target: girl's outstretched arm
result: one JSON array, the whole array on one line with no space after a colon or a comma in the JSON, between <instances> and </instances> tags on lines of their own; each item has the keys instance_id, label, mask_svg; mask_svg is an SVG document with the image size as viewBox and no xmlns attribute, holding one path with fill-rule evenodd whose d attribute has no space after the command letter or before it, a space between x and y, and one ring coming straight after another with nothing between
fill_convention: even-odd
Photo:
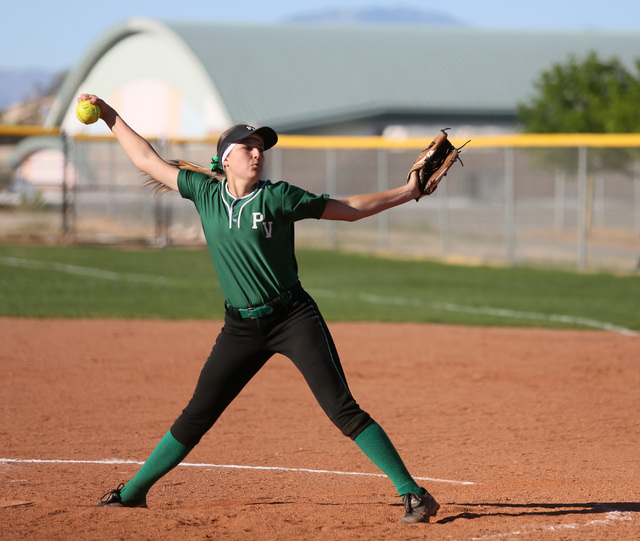
<instances>
[{"instance_id":1,"label":"girl's outstretched arm","mask_svg":"<svg viewBox=\"0 0 640 541\"><path fill-rule=\"evenodd\" d=\"M343 199L329 199L324 212L321 218L328 220L355 221L370 216L374 215L417 198L419 194L418 179L418 172L413 172L410 177L408 182L403 186L382 192L369 194L356 195Z\"/></svg>"}]
</instances>

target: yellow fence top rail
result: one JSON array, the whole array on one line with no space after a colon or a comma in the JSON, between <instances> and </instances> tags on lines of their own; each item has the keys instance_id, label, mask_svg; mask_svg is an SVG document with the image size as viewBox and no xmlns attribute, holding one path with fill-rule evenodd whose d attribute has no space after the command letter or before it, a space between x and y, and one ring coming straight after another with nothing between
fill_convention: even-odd
<instances>
[{"instance_id":1,"label":"yellow fence top rail","mask_svg":"<svg viewBox=\"0 0 640 541\"><path fill-rule=\"evenodd\" d=\"M58 127L52 128L46 128L41 126L19 125L0 125L0 136L8 136L19 137L32 136L55 135L59 135L60 131Z\"/></svg>"},{"instance_id":2,"label":"yellow fence top rail","mask_svg":"<svg viewBox=\"0 0 640 541\"><path fill-rule=\"evenodd\" d=\"M468 148L525 147L640 147L640 134L516 134L514 135L488 135L464 137L451 137L451 143L458 147L470 140ZM282 135L278 145L289 148L341 148L348 149L352 148L369 149L422 149L429 144L430 138L409 138L399 139L376 136L368 137L352 137L288 136Z\"/></svg>"},{"instance_id":3,"label":"yellow fence top rail","mask_svg":"<svg viewBox=\"0 0 640 541\"><path fill-rule=\"evenodd\" d=\"M532 134L486 135L451 137L451 142L457 147L471 140L467 148L492 148L503 147L533 148L556 147L615 147L640 148L640 133L636 134ZM421 149L427 146L431 140L430 138L388 138L380 136L322 136L280 135L278 146L284 148L321 149L325 148L346 149ZM31 136L55 136L63 133L56 127L0 125L0 136L26 137ZM202 138L168 138L167 143L178 144L201 143L215 145L218 136L211 136ZM114 139L109 135L92 135L83 133L74 135L73 138L79 141L101 141ZM149 137L149 140L156 141L159 137Z\"/></svg>"}]
</instances>

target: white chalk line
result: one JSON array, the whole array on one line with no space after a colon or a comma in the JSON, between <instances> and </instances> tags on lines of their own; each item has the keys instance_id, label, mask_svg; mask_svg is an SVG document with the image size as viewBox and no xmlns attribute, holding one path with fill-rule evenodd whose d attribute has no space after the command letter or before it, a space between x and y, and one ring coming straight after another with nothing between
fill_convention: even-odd
<instances>
[{"instance_id":1,"label":"white chalk line","mask_svg":"<svg viewBox=\"0 0 640 541\"><path fill-rule=\"evenodd\" d=\"M240 469L274 471L280 471L322 474L355 476L386 477L382 474L359 472L351 472L297 468L293 468L268 466L226 465L201 463L180 463L179 466L187 467ZM115 459L101 460L69 460L47 459L22 459L0 458L0 463L20 463L43 464L84 464L107 465L141 465L144 463L139 461ZM441 479L426 477L413 477L417 480L460 485L476 485L477 483L469 481L464 481Z\"/></svg>"},{"instance_id":2,"label":"white chalk line","mask_svg":"<svg viewBox=\"0 0 640 541\"><path fill-rule=\"evenodd\" d=\"M604 519L594 519L583 524L575 523L543 526L514 531L469 538L469 541L489 541L493 539L505 539L509 537L537 534L543 532L552 532L570 529L578 529L593 526L610 526L622 521L633 521L632 512L611 511L606 514ZM223 465L203 463L181 463L178 467L219 468L277 471L299 472L306 473L340 475L382 477L387 477L382 474L309 469L303 468L293 468L262 466L230 465ZM143 465L141 461L115 459L103 460L70 460L48 459L20 459L0 458L0 463L62 464L122 465ZM415 480L445 483L459 485L476 485L477 483L469 481L462 481L423 477L414 477Z\"/></svg>"},{"instance_id":3,"label":"white chalk line","mask_svg":"<svg viewBox=\"0 0 640 541\"><path fill-rule=\"evenodd\" d=\"M483 306L473 306L434 301L430 302L400 297L388 297L363 293L353 294L323 290L310 290L314 296L321 297L347 299L351 298L374 304L385 304L437 310L496 316L500 317L558 322L583 326L616 333L628 336L639 336L636 331L608 323L586 318L557 314L547 314L534 312L505 309Z\"/></svg>"},{"instance_id":4,"label":"white chalk line","mask_svg":"<svg viewBox=\"0 0 640 541\"><path fill-rule=\"evenodd\" d=\"M374 304L386 304L444 311L496 316L506 318L526 319L534 321L549 321L583 326L616 333L628 336L638 336L638 332L606 322L585 318L559 314L548 314L525 311L520 311L483 306L478 307L444 302L430 302L400 297L387 297L363 293L353 294L317 289L309 289L314 296L329 298L354 299ZM0 263L11 266L40 270L52 270L65 273L107 280L166 285L173 281L165 277L145 274L122 273L81 266L11 257L0 257Z\"/></svg>"},{"instance_id":5,"label":"white chalk line","mask_svg":"<svg viewBox=\"0 0 640 541\"><path fill-rule=\"evenodd\" d=\"M545 532L553 532L565 530L575 530L588 527L597 526L611 526L622 521L633 521L632 512L627 512L611 511L606 514L604 519L597 519L586 522L582 524L577 523L567 524L560 524L538 527L534 527L523 530L494 534L490 534L479 537L471 537L468 541L487 541L497 539L505 539L509 537L539 534Z\"/></svg>"},{"instance_id":6,"label":"white chalk line","mask_svg":"<svg viewBox=\"0 0 640 541\"><path fill-rule=\"evenodd\" d=\"M33 260L29 259L10 257L0 257L0 263L10 266L38 270L51 270L69 274L114 281L122 281L138 283L147 283L161 285L169 284L170 280L165 277L144 274L124 273L82 266Z\"/></svg>"}]
</instances>

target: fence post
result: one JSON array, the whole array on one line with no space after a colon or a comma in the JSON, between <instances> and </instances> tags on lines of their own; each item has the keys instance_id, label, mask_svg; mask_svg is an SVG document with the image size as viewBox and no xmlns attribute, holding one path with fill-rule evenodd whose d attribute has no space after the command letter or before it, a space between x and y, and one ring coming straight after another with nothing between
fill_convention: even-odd
<instances>
[{"instance_id":1,"label":"fence post","mask_svg":"<svg viewBox=\"0 0 640 541\"><path fill-rule=\"evenodd\" d=\"M337 150L333 148L327 148L326 153L326 177L327 193L333 197L337 197ZM329 245L335 249L337 242L336 222L332 220L327 220L327 232Z\"/></svg>"},{"instance_id":2,"label":"fence post","mask_svg":"<svg viewBox=\"0 0 640 541\"><path fill-rule=\"evenodd\" d=\"M516 260L515 209L515 177L514 150L512 147L505 147L505 217L507 260L510 265L515 264Z\"/></svg>"},{"instance_id":3,"label":"fence post","mask_svg":"<svg viewBox=\"0 0 640 541\"><path fill-rule=\"evenodd\" d=\"M69 150L67 134L62 130L60 134L63 152L62 189L62 206L61 210L62 214L62 235L65 241L68 237L69 232L68 207L68 180L67 175L69 156L68 157Z\"/></svg>"},{"instance_id":4,"label":"fence post","mask_svg":"<svg viewBox=\"0 0 640 541\"><path fill-rule=\"evenodd\" d=\"M564 171L558 170L555 174L555 186L554 209L554 220L555 228L560 231L564 230L565 226L566 187L566 176Z\"/></svg>"},{"instance_id":5,"label":"fence post","mask_svg":"<svg viewBox=\"0 0 640 541\"><path fill-rule=\"evenodd\" d=\"M379 149L377 153L378 185L378 192L387 191L389 182L388 175L388 155L386 149ZM390 221L388 212L383 212L378 215L379 233L379 239L378 243L380 249L384 249L388 247L389 243L389 229Z\"/></svg>"},{"instance_id":6,"label":"fence post","mask_svg":"<svg viewBox=\"0 0 640 541\"><path fill-rule=\"evenodd\" d=\"M451 232L449 215L448 194L448 182L441 182L438 187L439 189L438 193L439 215L439 225L442 255L445 256L449 255L451 251Z\"/></svg>"},{"instance_id":7,"label":"fence post","mask_svg":"<svg viewBox=\"0 0 640 541\"><path fill-rule=\"evenodd\" d=\"M587 147L581 146L578 153L578 186L577 193L578 199L577 204L578 208L577 225L577 269L582 272L586 267L587 232L588 208L587 179L588 169L587 160Z\"/></svg>"},{"instance_id":8,"label":"fence post","mask_svg":"<svg viewBox=\"0 0 640 541\"><path fill-rule=\"evenodd\" d=\"M594 217L591 226L598 226L602 227L606 226L606 208L605 179L601 172L594 176L593 197L592 205Z\"/></svg>"},{"instance_id":9,"label":"fence post","mask_svg":"<svg viewBox=\"0 0 640 541\"><path fill-rule=\"evenodd\" d=\"M268 174L273 180L275 182L283 180L283 152L281 148L274 148L270 153L268 162L269 166Z\"/></svg>"},{"instance_id":10,"label":"fence post","mask_svg":"<svg viewBox=\"0 0 640 541\"><path fill-rule=\"evenodd\" d=\"M640 162L636 162L634 170L635 174L633 180L634 185L633 194L634 203L633 208L633 221L636 232L640 233Z\"/></svg>"}]
</instances>

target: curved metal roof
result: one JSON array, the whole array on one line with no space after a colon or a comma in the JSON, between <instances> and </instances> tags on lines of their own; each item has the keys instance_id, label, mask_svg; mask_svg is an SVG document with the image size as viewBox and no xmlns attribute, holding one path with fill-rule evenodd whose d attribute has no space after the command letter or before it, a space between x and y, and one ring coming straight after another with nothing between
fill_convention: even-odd
<instances>
[{"instance_id":1,"label":"curved metal roof","mask_svg":"<svg viewBox=\"0 0 640 541\"><path fill-rule=\"evenodd\" d=\"M542 70L548 69L553 62L565 62L570 54L581 56L593 49L604 57L616 56L631 66L640 49L640 34L615 34L481 31L468 29L389 26L332 26L293 24L261 25L224 25L167 23L193 50L210 74L233 118L248 114L265 122L293 127L333 119L356 118L378 114L422 114L441 113L510 114L532 91L532 84Z\"/></svg>"},{"instance_id":2,"label":"curved metal roof","mask_svg":"<svg viewBox=\"0 0 640 541\"><path fill-rule=\"evenodd\" d=\"M227 24L131 19L111 29L98 39L67 78L46 124L60 125L85 77L93 70L99 70L102 57L115 45L123 46L135 35L144 34L169 46L191 62L201 66L211 84L207 88L191 89L214 97L229 122L253 122L270 125L281 131L296 132L332 123L390 115L504 116L515 118L517 104L527 99L541 71L549 69L552 63L565 62L571 54L581 57L594 50L603 60L614 56L632 68L640 50L640 34L611 34L583 32L511 32L419 26L330 26L295 23L277 24ZM167 65L160 77L180 70L180 65Z\"/></svg>"}]
</instances>

